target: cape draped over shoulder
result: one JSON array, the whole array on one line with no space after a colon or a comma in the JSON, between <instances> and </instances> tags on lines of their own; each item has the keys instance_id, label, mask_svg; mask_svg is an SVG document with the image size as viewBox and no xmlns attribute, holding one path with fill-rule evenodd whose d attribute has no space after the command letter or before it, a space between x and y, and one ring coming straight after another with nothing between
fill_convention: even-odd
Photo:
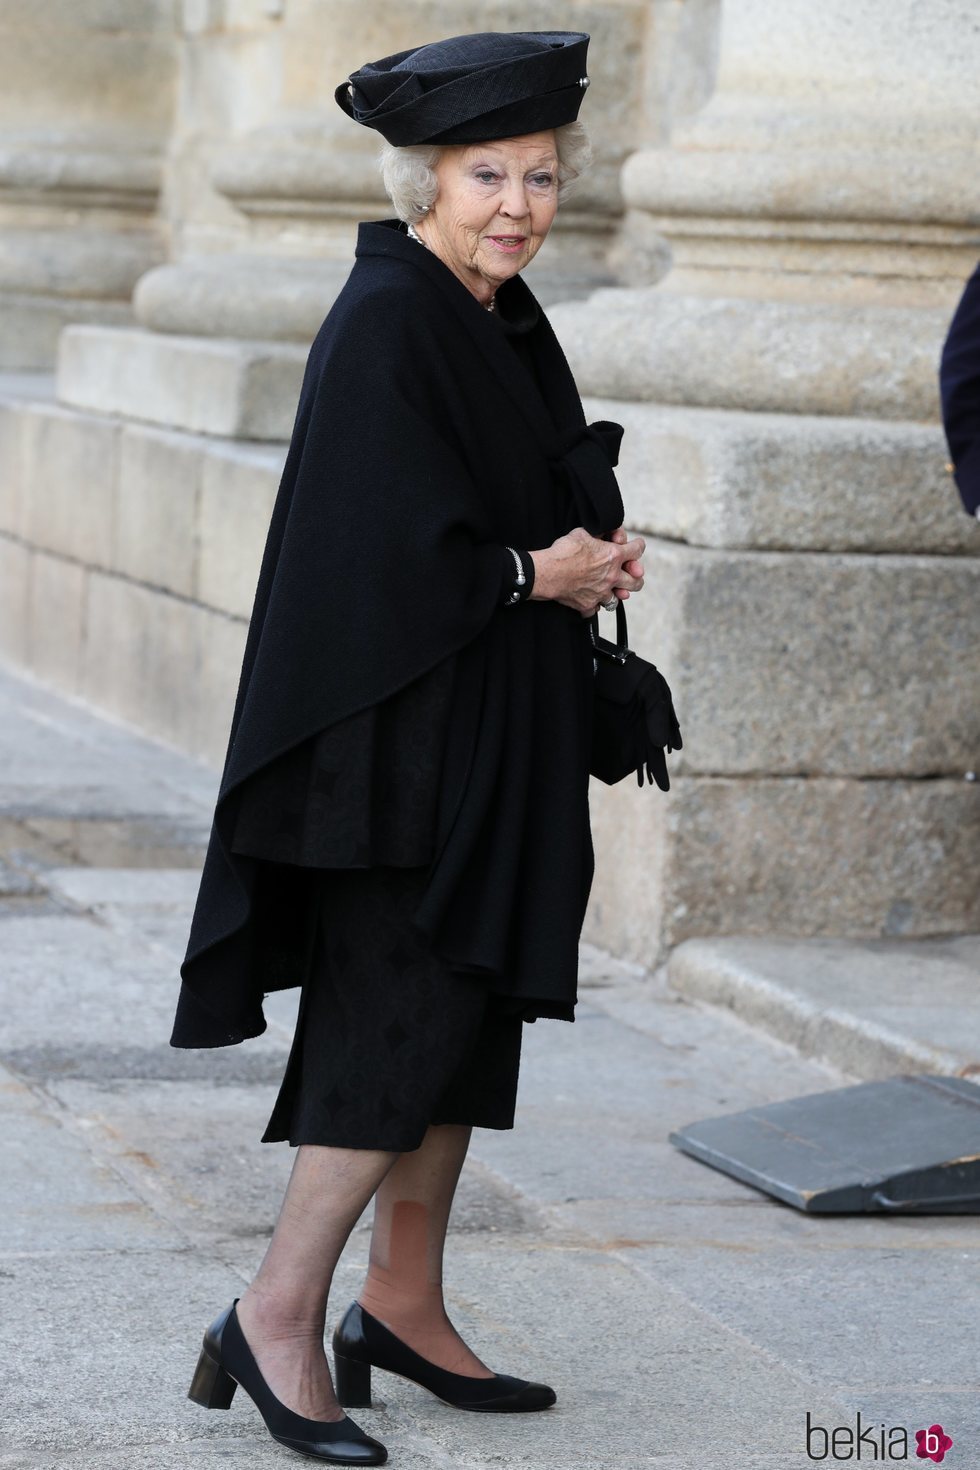
<instances>
[{"instance_id":1,"label":"cape draped over shoulder","mask_svg":"<svg viewBox=\"0 0 980 1470\"><path fill-rule=\"evenodd\" d=\"M353 268L311 347L288 453L262 557L222 777L185 958L171 1045L184 1047L233 1045L264 1031L263 995L302 983L304 955L299 939L309 869L254 858L232 850L237 811L248 781L285 753L347 717L387 699L455 655L452 714L440 779L436 853L414 922L454 972L481 977L526 1017L574 1018L579 937L595 867L587 805L593 662L586 618L555 601L503 605L508 546L543 548L576 525L606 536L625 519L615 474L622 426L604 421L588 426L569 366L544 313L520 275L497 288L498 304L537 316L517 356L497 322L437 256L408 237L400 220L361 222Z\"/></svg>"}]
</instances>

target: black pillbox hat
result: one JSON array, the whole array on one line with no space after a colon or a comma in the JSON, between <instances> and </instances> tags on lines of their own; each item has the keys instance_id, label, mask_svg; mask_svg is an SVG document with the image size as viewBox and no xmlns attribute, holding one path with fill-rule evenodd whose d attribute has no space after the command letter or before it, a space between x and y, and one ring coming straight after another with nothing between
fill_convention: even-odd
<instances>
[{"instance_id":1,"label":"black pillbox hat","mask_svg":"<svg viewBox=\"0 0 980 1470\"><path fill-rule=\"evenodd\" d=\"M478 143L550 129L575 120L588 84L586 56L590 35L579 32L481 32L444 39L365 64L335 89L335 100L349 117L377 131L395 146L429 143Z\"/></svg>"}]
</instances>

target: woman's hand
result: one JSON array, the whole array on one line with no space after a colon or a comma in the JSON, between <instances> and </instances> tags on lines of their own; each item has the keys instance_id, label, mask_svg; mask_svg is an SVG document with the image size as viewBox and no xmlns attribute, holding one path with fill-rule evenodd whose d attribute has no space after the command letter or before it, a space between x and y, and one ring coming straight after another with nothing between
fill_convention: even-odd
<instances>
[{"instance_id":1,"label":"woman's hand","mask_svg":"<svg viewBox=\"0 0 980 1470\"><path fill-rule=\"evenodd\" d=\"M638 581L638 585L633 589L637 590L643 586L644 579L642 563L638 559L623 562L623 571ZM611 533L609 540L621 545L631 545L630 541L625 528L621 526ZM629 597L630 591L616 588L614 594L624 599ZM639 537L634 540L640 544L640 555L645 549L645 541Z\"/></svg>"},{"instance_id":2,"label":"woman's hand","mask_svg":"<svg viewBox=\"0 0 980 1470\"><path fill-rule=\"evenodd\" d=\"M535 564L535 577L530 600L555 600L575 609L584 617L591 617L599 604L612 598L623 599L643 586L643 568L639 559L646 546L642 537L629 538L624 527L616 528L607 540L593 537L582 527L576 527L570 532L556 539L549 548L529 552Z\"/></svg>"}]
</instances>

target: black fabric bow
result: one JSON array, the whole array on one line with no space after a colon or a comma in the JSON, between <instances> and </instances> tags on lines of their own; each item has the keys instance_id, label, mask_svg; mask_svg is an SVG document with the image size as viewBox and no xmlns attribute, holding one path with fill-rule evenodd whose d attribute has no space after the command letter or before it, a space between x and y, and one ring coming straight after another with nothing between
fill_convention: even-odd
<instances>
[{"instance_id":1,"label":"black fabric bow","mask_svg":"<svg viewBox=\"0 0 980 1470\"><path fill-rule=\"evenodd\" d=\"M576 519L592 536L605 537L622 525L625 518L625 510L613 468L618 462L619 450L624 432L623 425L610 421L601 420L573 429L559 440L555 451L549 458L554 470L564 483L576 512Z\"/></svg>"}]
</instances>

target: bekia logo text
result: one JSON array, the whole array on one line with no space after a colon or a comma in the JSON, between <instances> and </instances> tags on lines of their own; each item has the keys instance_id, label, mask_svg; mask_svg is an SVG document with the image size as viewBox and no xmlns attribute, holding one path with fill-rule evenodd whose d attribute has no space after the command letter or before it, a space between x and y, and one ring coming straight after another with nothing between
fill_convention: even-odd
<instances>
[{"instance_id":1,"label":"bekia logo text","mask_svg":"<svg viewBox=\"0 0 980 1470\"><path fill-rule=\"evenodd\" d=\"M809 1409L806 1414L806 1454L812 1460L836 1460L895 1461L909 1459L909 1436L904 1426L868 1425L862 1428L862 1418L858 1411L855 1426L839 1425L829 1428L812 1421ZM938 1423L915 1432L915 1458L940 1463L952 1446L953 1440Z\"/></svg>"}]
</instances>

